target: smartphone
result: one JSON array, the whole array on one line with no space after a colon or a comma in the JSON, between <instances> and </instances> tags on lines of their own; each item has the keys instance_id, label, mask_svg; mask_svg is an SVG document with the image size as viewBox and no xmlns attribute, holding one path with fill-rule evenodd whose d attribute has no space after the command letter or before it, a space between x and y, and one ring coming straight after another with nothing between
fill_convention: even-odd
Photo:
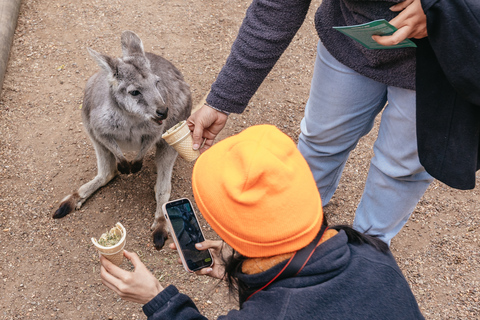
<instances>
[{"instance_id":1,"label":"smartphone","mask_svg":"<svg viewBox=\"0 0 480 320\"><path fill-rule=\"evenodd\" d=\"M197 217L193 209L192 203L186 197L165 203L162 207L164 215L168 225L170 232L180 256L183 265L186 271L193 272L213 265L213 258L209 250L201 250L196 249L195 244L204 241L204 236L200 228Z\"/></svg>"}]
</instances>

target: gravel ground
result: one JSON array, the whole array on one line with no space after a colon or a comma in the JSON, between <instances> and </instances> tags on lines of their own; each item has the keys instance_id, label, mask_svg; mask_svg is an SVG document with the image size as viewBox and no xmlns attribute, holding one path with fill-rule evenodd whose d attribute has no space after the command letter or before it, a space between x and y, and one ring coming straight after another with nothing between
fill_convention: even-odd
<instances>
[{"instance_id":1,"label":"gravel ground","mask_svg":"<svg viewBox=\"0 0 480 320\"><path fill-rule=\"evenodd\" d=\"M83 88L88 77L98 69L86 51L87 47L115 56L120 55L120 32L127 29L135 31L144 41L145 49L162 55L173 62L184 74L196 102L206 93L227 55L249 2L228 0L121 0L64 0L23 0L0 103L0 300L0 319L145 319L140 306L120 299L102 285L99 278L98 259L89 239L119 221L128 229L127 249L138 253L143 261L164 285L174 284L193 297L202 312L211 319L236 306L235 301L227 296L225 286L207 278L186 274L176 262L176 254L167 249L157 252L152 248L149 229L155 208L153 189L155 174L152 153L148 156L141 172L134 175L120 176L98 192L78 211L60 220L52 220L51 216L62 198L95 175L96 168L94 151L83 129L80 114ZM468 191L454 190L435 180L420 202L407 225L392 242L392 251L405 275L427 319L480 319L480 200L478 187ZM285 54L266 80L244 114L231 116L219 139L234 134L251 125L263 123L275 124L295 140L298 136L314 60L316 43L312 8L304 25ZM371 133L362 139L348 162L337 193L325 210L331 223L351 223L361 195L378 123ZM193 197L190 186L191 164L179 159L175 165L172 198ZM207 237L215 238L213 231L204 223Z\"/></svg>"}]
</instances>

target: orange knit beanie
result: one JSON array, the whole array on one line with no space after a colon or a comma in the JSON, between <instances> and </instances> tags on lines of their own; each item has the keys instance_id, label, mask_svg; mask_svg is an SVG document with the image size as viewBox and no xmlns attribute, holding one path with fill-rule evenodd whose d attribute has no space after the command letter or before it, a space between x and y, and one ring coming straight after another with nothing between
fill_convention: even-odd
<instances>
[{"instance_id":1,"label":"orange knit beanie","mask_svg":"<svg viewBox=\"0 0 480 320\"><path fill-rule=\"evenodd\" d=\"M242 255L253 258L270 256L297 251L310 243L320 230L323 216L321 201L313 176L308 165L292 140L278 129L270 125L260 125L251 127L236 135L225 139L217 143L199 157L193 169L192 184L194 196L198 207L203 216L221 238Z\"/></svg>"}]
</instances>

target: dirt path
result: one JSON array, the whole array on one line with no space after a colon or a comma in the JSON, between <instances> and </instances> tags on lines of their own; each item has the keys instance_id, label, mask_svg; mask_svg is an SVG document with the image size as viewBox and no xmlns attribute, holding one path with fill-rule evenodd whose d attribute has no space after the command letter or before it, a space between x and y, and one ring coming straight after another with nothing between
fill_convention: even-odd
<instances>
[{"instance_id":1,"label":"dirt path","mask_svg":"<svg viewBox=\"0 0 480 320\"><path fill-rule=\"evenodd\" d=\"M226 296L225 287L208 278L186 274L176 262L177 256L168 249L158 252L152 249L149 230L155 208L153 188L155 177L153 158L150 154L141 172L135 175L121 176L101 190L78 211L60 220L51 220L51 215L64 196L95 175L96 167L94 151L83 129L80 114L82 91L88 77L98 68L87 52L87 47L116 56L120 55L119 33L127 28L142 37L146 50L160 54L173 62L184 74L196 102L205 94L225 60L249 1L217 0L111 0L107 1L95 0L23 0L0 103L0 319L144 319L141 306L121 300L100 283L98 258L89 240L120 220L128 230L127 249L137 252L163 285L173 284L193 298L202 312L210 319L222 314L237 304ZM409 282L427 319L480 319L480 214L479 188L469 191L453 190L435 181L422 199L408 224L392 242L392 251ZM298 135L314 59L316 42L312 7L306 22L287 51L242 115L232 115L220 138L231 135L253 124L273 123L296 140ZM352 154L336 195L326 210L331 223L350 223L361 195L375 134L375 128ZM193 199L190 182L192 164L178 159L174 172L172 198L187 197ZM206 226L207 237L216 237L212 230Z\"/></svg>"}]
</instances>

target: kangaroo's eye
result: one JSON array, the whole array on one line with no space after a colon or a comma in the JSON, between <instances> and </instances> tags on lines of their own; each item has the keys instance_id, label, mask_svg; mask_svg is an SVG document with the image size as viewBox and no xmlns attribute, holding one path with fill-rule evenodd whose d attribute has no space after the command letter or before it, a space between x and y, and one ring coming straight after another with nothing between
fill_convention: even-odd
<instances>
[{"instance_id":1,"label":"kangaroo's eye","mask_svg":"<svg viewBox=\"0 0 480 320\"><path fill-rule=\"evenodd\" d=\"M137 96L141 94L140 91L136 90L133 90L128 93L133 96Z\"/></svg>"}]
</instances>

